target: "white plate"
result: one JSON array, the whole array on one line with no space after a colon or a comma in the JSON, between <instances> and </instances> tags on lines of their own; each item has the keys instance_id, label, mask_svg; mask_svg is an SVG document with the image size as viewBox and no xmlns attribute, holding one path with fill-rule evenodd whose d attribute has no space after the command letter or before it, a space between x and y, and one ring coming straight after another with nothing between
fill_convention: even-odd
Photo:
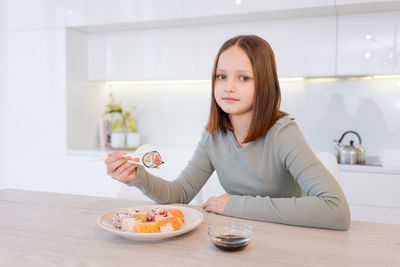
<instances>
[{"instance_id":1,"label":"white plate","mask_svg":"<svg viewBox=\"0 0 400 267\"><path fill-rule=\"evenodd\" d=\"M136 240L155 240L168 238L184 234L196 228L203 220L203 215L198 211L194 209L187 207L182 206L162 205L147 205L143 206L128 207L131 208L137 209L141 208L149 210L158 208L169 209L177 209L181 210L184 215L184 219L185 221L182 229L176 231L165 233L138 233L126 232L116 228L112 224L112 219L114 214L118 212L126 212L127 208L122 208L107 212L99 218L98 223L100 227L117 235L121 236L125 238Z\"/></svg>"}]
</instances>

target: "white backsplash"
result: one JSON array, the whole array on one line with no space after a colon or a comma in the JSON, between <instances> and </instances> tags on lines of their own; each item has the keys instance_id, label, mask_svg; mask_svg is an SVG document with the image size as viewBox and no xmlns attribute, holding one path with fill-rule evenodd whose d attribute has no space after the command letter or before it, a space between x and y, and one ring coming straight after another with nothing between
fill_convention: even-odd
<instances>
[{"instance_id":1,"label":"white backsplash","mask_svg":"<svg viewBox=\"0 0 400 267\"><path fill-rule=\"evenodd\" d=\"M282 109L294 116L307 140L315 150L324 151L335 151L333 139L339 139L346 130L353 130L359 133L362 139L362 145L366 150L366 155L378 155L394 153L400 154L400 80L339 80L332 82L315 82L309 81L294 83L282 83ZM344 141L347 145L351 138L358 144L357 137L353 135L347 135Z\"/></svg>"},{"instance_id":2,"label":"white backsplash","mask_svg":"<svg viewBox=\"0 0 400 267\"><path fill-rule=\"evenodd\" d=\"M366 150L367 155L385 155L400 156L400 79L374 80L350 80L341 79L325 81L309 80L293 82L281 82L282 98L281 109L289 113L296 121L311 146L317 151L334 151L335 144L333 139L339 139L343 132L350 130L356 130L362 137L362 145ZM209 82L181 82L151 83L120 83L100 84L93 90L93 84L75 85L73 92L69 87L69 103L79 103L83 106L86 101L98 101L96 109L100 118L106 99L104 99L111 91L122 106L127 108L132 105L137 105L136 117L138 121L138 130L142 136L142 143L150 143L165 146L195 146L199 140L208 118L211 91ZM91 128L89 138L83 138L84 144L78 140L72 141L70 148L85 148L98 146L98 141L94 137L95 131ZM75 109L75 115L69 114L70 127L77 125L80 118ZM90 127L96 127L96 112L92 112L92 122ZM344 141L348 143L350 139L357 140L355 136L347 135ZM97 104L89 103L93 107Z\"/></svg>"}]
</instances>

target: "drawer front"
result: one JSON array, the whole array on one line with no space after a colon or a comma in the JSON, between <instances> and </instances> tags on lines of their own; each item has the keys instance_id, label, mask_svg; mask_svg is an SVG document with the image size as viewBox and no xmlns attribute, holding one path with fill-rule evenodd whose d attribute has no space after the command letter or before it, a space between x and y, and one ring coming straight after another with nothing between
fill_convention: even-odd
<instances>
[{"instance_id":1,"label":"drawer front","mask_svg":"<svg viewBox=\"0 0 400 267\"><path fill-rule=\"evenodd\" d=\"M372 222L387 223L400 224L400 208L394 208L376 207L356 205L350 205L351 215L351 220L366 221Z\"/></svg>"},{"instance_id":2,"label":"drawer front","mask_svg":"<svg viewBox=\"0 0 400 267\"><path fill-rule=\"evenodd\" d=\"M339 172L339 182L350 204L371 206L376 207L383 207L400 208L400 175L367 173L345 172Z\"/></svg>"}]
</instances>

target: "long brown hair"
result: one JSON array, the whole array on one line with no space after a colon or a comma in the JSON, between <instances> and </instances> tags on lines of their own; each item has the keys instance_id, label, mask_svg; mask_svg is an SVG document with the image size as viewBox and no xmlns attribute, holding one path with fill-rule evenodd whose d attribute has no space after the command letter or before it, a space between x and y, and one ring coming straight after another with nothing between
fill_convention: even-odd
<instances>
[{"instance_id":1,"label":"long brown hair","mask_svg":"<svg viewBox=\"0 0 400 267\"><path fill-rule=\"evenodd\" d=\"M209 120L206 127L207 132L213 133L220 131L225 133L229 130L234 131L228 115L218 105L215 99L214 92L215 88L216 72L219 58L222 53L229 48L236 45L243 49L250 59L253 69L255 92L254 96L253 115L248 134L242 142L247 143L253 141L260 137L264 136L267 132L275 123L275 122L288 114L279 110L281 99L281 95L274 54L268 42L261 38L255 35L240 35L226 41L219 50L215 59L212 74L212 94Z\"/></svg>"}]
</instances>

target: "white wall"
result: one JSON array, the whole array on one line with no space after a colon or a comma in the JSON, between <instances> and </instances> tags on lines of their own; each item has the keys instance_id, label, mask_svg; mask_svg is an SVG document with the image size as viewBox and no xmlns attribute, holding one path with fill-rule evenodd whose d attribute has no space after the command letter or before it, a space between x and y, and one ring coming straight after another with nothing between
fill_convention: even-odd
<instances>
[{"instance_id":1,"label":"white wall","mask_svg":"<svg viewBox=\"0 0 400 267\"><path fill-rule=\"evenodd\" d=\"M0 159L4 159L4 149L2 149L4 146L4 127L7 127L4 123L5 110L6 88L6 77L7 79L6 70L6 63L7 65L6 58L6 0L0 0L0 126ZM5 187L3 171L4 169L3 163L4 164L2 160L0 160L0 188Z\"/></svg>"}]
</instances>

